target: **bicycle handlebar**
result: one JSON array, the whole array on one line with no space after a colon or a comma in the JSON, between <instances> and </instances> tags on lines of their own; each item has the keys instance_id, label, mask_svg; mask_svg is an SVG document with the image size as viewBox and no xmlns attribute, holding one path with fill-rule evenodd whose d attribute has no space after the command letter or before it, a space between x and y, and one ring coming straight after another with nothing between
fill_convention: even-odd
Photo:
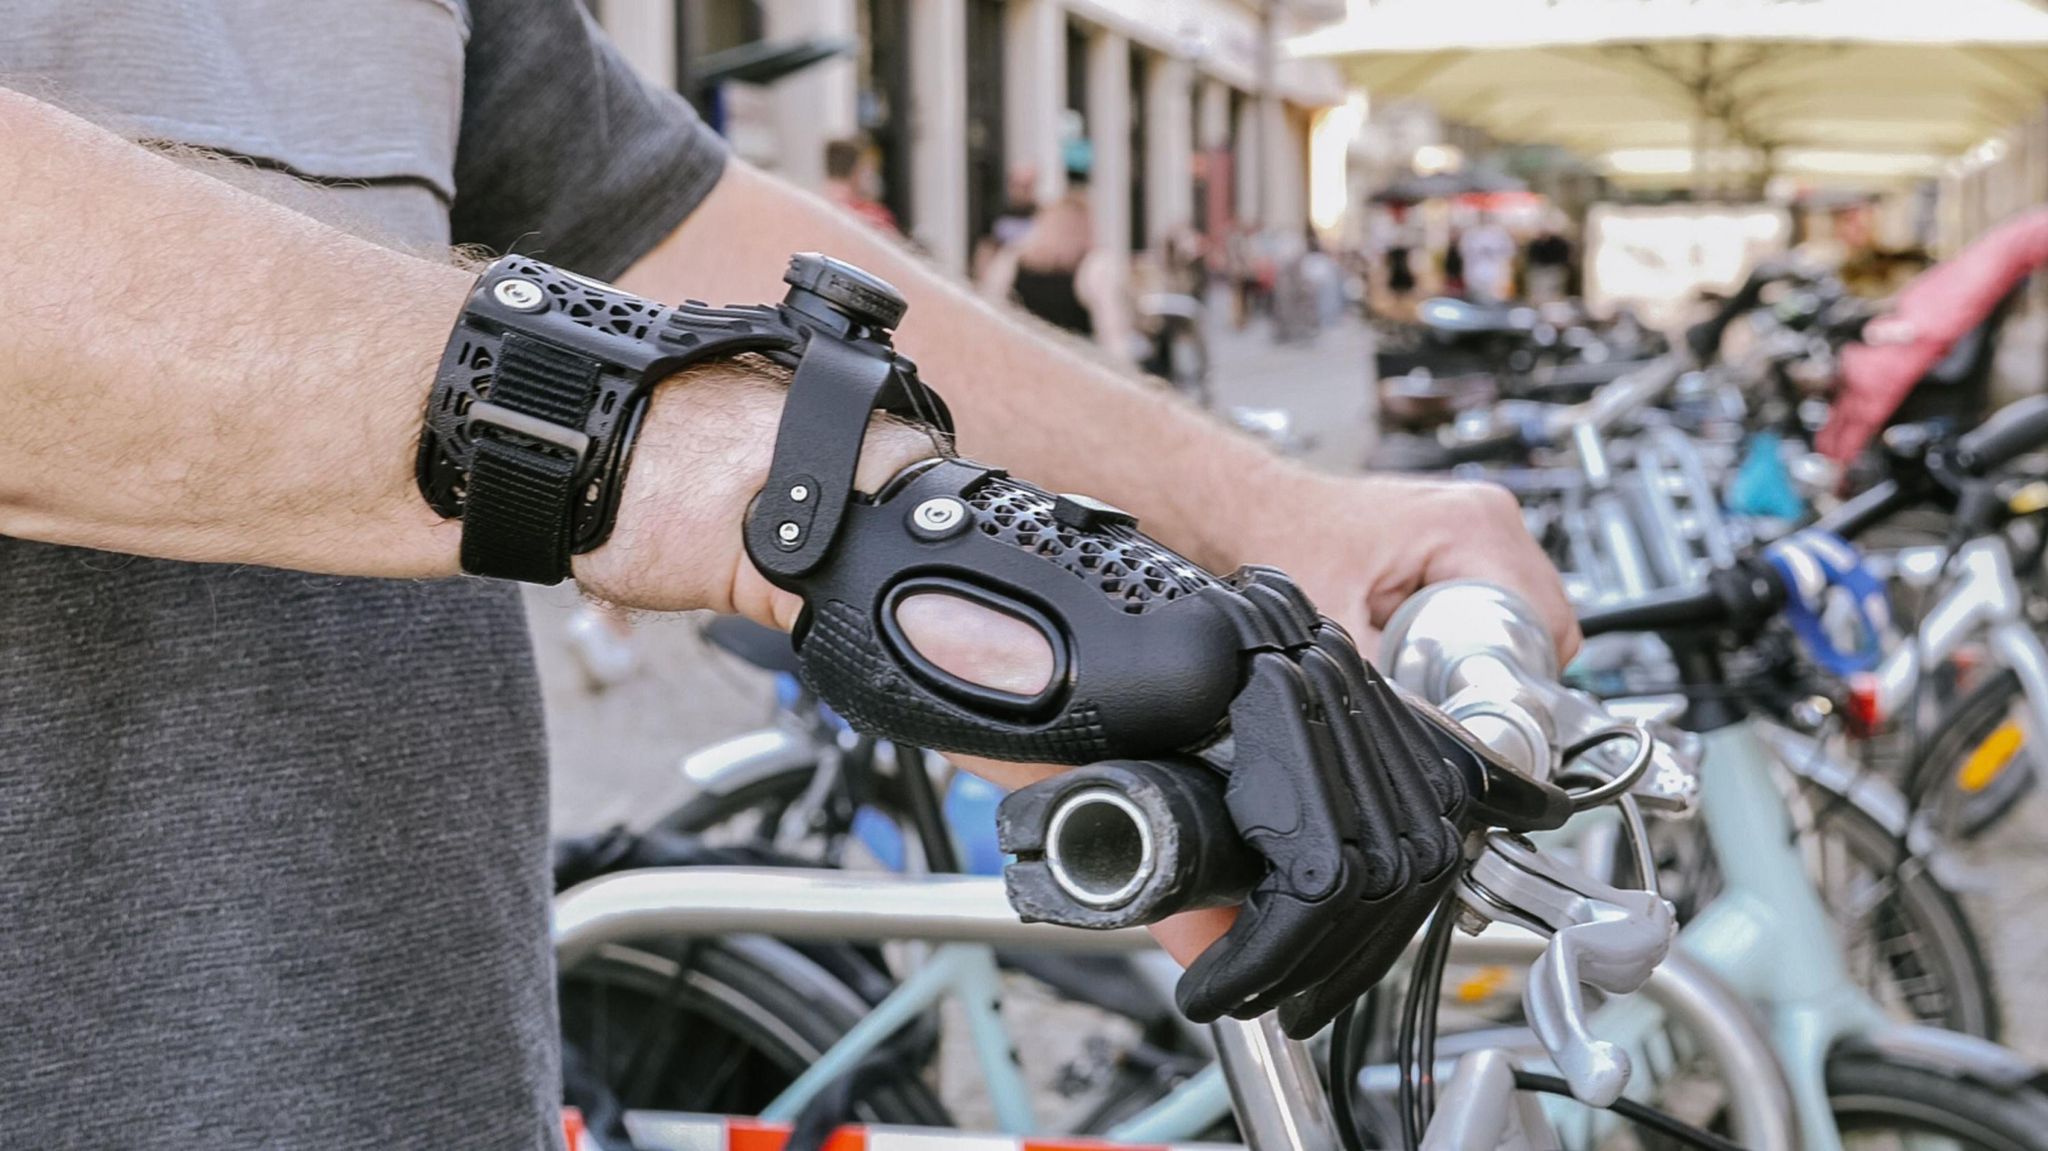
<instances>
[{"instance_id":1,"label":"bicycle handlebar","mask_svg":"<svg viewBox=\"0 0 2048 1151\"><path fill-rule=\"evenodd\" d=\"M2018 457L2048 445L2048 396L2033 396L2009 404L1957 440L1950 455L1950 461L1960 472L1973 478L1982 478Z\"/></svg>"},{"instance_id":2,"label":"bicycle handlebar","mask_svg":"<svg viewBox=\"0 0 2048 1151\"><path fill-rule=\"evenodd\" d=\"M1718 355L1720 345L1727 329L1737 318L1758 306L1765 286L1787 275L1784 269L1772 264L1763 264L1753 270L1740 288L1724 302L1714 316L1695 325L1686 332L1684 342L1697 363L1710 364Z\"/></svg>"},{"instance_id":3,"label":"bicycle handlebar","mask_svg":"<svg viewBox=\"0 0 2048 1151\"><path fill-rule=\"evenodd\" d=\"M1578 617L1582 634L1588 638L1611 633L1686 631L1713 628L1733 628L1742 632L1777 614L1786 605L1788 593L1781 574L1766 562L1752 558L1739 561L1735 566L1711 572L1702 586L1657 593L1615 606L1585 612Z\"/></svg>"},{"instance_id":4,"label":"bicycle handlebar","mask_svg":"<svg viewBox=\"0 0 2048 1151\"><path fill-rule=\"evenodd\" d=\"M1185 909L1237 904L1261 877L1265 863L1239 840L1226 803L1227 774L1195 758L1164 762L1112 761L1056 776L1006 797L998 813L1001 847L1019 858L1004 873L1012 902L1027 918L1098 929L1148 924ZM1466 760L1475 824L1531 831L1561 826L1573 810L1564 793L1549 783L1563 749L1616 725L1595 700L1555 684L1558 671L1548 635L1519 601L1486 584L1451 584L1424 591L1387 631L1389 678L1407 693L1449 758ZM1690 804L1689 769L1662 745L1637 795L1673 810Z\"/></svg>"}]
</instances>

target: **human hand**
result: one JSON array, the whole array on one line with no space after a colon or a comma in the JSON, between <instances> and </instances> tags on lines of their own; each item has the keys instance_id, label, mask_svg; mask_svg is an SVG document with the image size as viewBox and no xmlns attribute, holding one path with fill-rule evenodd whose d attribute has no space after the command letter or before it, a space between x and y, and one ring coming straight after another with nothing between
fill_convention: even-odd
<instances>
[{"instance_id":1,"label":"human hand","mask_svg":"<svg viewBox=\"0 0 2048 1151\"><path fill-rule=\"evenodd\" d=\"M1535 608L1556 642L1560 661L1568 661L1582 642L1575 616L1554 566L1527 530L1513 495L1493 484L1378 475L1350 478L1290 469L1277 472L1246 500L1244 514L1220 528L1214 551L1285 570L1322 611L1346 627L1369 658L1377 654L1380 629L1403 601L1426 585L1457 579L1479 579L1504 587Z\"/></svg>"}]
</instances>

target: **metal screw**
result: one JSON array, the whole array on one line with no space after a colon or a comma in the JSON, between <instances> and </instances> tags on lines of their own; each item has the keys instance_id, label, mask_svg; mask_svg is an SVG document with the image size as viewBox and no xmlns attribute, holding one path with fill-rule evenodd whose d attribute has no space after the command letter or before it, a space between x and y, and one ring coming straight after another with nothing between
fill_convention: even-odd
<instances>
[{"instance_id":1,"label":"metal screw","mask_svg":"<svg viewBox=\"0 0 2048 1151\"><path fill-rule=\"evenodd\" d=\"M801 535L801 527L793 521L785 521L777 528L777 535L782 542L788 544L795 544Z\"/></svg>"},{"instance_id":2,"label":"metal screw","mask_svg":"<svg viewBox=\"0 0 2048 1151\"><path fill-rule=\"evenodd\" d=\"M793 502L802 503L808 500L810 493L808 487L802 484L798 484L789 489L789 497Z\"/></svg>"},{"instance_id":3,"label":"metal screw","mask_svg":"<svg viewBox=\"0 0 2048 1151\"><path fill-rule=\"evenodd\" d=\"M962 522L965 517L966 509L959 501L948 497L939 497L924 501L913 510L912 519L914 526L926 532L936 534L947 532Z\"/></svg>"},{"instance_id":4,"label":"metal screw","mask_svg":"<svg viewBox=\"0 0 2048 1151\"><path fill-rule=\"evenodd\" d=\"M504 305L523 311L534 311L543 306L545 299L543 291L537 284L524 279L510 278L499 282L493 290L494 296Z\"/></svg>"}]
</instances>

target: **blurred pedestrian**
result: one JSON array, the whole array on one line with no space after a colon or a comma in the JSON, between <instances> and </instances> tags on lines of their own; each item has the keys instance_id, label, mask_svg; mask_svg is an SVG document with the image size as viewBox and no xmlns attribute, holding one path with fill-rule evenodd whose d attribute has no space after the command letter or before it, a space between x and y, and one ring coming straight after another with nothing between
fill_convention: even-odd
<instances>
[{"instance_id":1,"label":"blurred pedestrian","mask_svg":"<svg viewBox=\"0 0 2048 1151\"><path fill-rule=\"evenodd\" d=\"M1037 208L1036 199L1037 170L1029 165L1011 168L1006 178L1005 199L1001 210L982 235L977 238L970 265L970 275L977 284L983 281L997 256L1018 241L1028 231Z\"/></svg>"},{"instance_id":2,"label":"blurred pedestrian","mask_svg":"<svg viewBox=\"0 0 2048 1151\"><path fill-rule=\"evenodd\" d=\"M1465 231L1454 246L1461 258L1465 294L1470 298L1485 300L1504 300L1512 294L1513 263L1517 249L1513 238L1491 213L1484 213L1477 225Z\"/></svg>"},{"instance_id":3,"label":"blurred pedestrian","mask_svg":"<svg viewBox=\"0 0 2048 1151\"><path fill-rule=\"evenodd\" d=\"M1012 301L1047 323L1092 340L1119 361L1131 359L1131 332L1122 261L1096 246L1088 183L1090 154L1083 139L1067 149L1068 186L1062 195L1037 206L1029 225L1018 239L995 255L980 283L989 298Z\"/></svg>"},{"instance_id":4,"label":"blurred pedestrian","mask_svg":"<svg viewBox=\"0 0 2048 1151\"><path fill-rule=\"evenodd\" d=\"M874 147L862 139L837 139L827 143L825 152L827 177L822 192L828 200L878 230L900 235L900 228L893 213L880 199L882 187L879 160Z\"/></svg>"},{"instance_id":5,"label":"blurred pedestrian","mask_svg":"<svg viewBox=\"0 0 2048 1151\"><path fill-rule=\"evenodd\" d=\"M1466 270L1463 249L1463 232L1452 229L1441 261L1444 292L1450 296L1461 297L1467 293Z\"/></svg>"},{"instance_id":6,"label":"blurred pedestrian","mask_svg":"<svg viewBox=\"0 0 2048 1151\"><path fill-rule=\"evenodd\" d=\"M1015 243L1028 231L1037 210L1036 196L1037 168L1020 165L1009 172L1006 182L1006 200L1002 211L991 224L990 236L999 247L1007 247Z\"/></svg>"},{"instance_id":7,"label":"blurred pedestrian","mask_svg":"<svg viewBox=\"0 0 2048 1151\"><path fill-rule=\"evenodd\" d=\"M1561 301L1569 294L1573 248L1571 242L1563 233L1555 218L1546 220L1543 229L1529 241L1524 253L1526 294L1530 302L1540 304Z\"/></svg>"}]
</instances>

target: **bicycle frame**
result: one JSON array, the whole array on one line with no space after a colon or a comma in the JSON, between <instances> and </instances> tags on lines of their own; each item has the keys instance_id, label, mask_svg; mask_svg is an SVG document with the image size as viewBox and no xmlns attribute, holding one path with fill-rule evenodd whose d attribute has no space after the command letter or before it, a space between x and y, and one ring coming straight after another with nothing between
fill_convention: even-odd
<instances>
[{"instance_id":1,"label":"bicycle frame","mask_svg":"<svg viewBox=\"0 0 2048 1151\"><path fill-rule=\"evenodd\" d=\"M1783 795L1771 773L1772 752L1752 719L1705 734L1700 814L1722 870L1724 892L1680 931L1678 949L1760 1010L1790 1090L1804 1149L1834 1151L1841 1146L1829 1103L1825 1071L1831 1055L1855 1043L1900 1054L1954 1075L1999 1084L2027 1081L2035 1070L2016 1054L1989 1042L1936 1029L1893 1022L1851 976L1844 952L1799 851ZM1607 1005L1596 1018L1601 1036L1645 1052L1665 1026L1655 1004L1640 997ZM1640 1077L1631 1091L1648 1086Z\"/></svg>"},{"instance_id":2,"label":"bicycle frame","mask_svg":"<svg viewBox=\"0 0 2048 1151\"><path fill-rule=\"evenodd\" d=\"M965 956L969 948L1020 947L1074 953L1133 952L1154 946L1142 930L1094 932L1019 922L993 878L713 867L626 871L592 880L558 896L554 908L557 961L565 970L604 946L645 939L730 934L767 934L782 938L869 942L919 940L943 944L939 952ZM1286 1040L1271 1017L1249 1022L1225 1020L1211 1026L1217 1042L1219 1073L1195 1078L1153 1108L1188 1107L1213 1091L1235 1115L1252 1151L1335 1151L1339 1146L1322 1089L1303 1045ZM1657 1019L1679 1022L1729 1074L1731 1120L1738 1138L1755 1151L1789 1151L1797 1145L1785 1090L1764 1037L1753 1029L1745 1006L1699 966L1674 953L1635 997L1655 1004ZM993 1018L993 986L972 975L977 961L958 958L914 988L908 981L825 1055L843 1072L895 1029L873 1021L886 1015L898 1024L943 997L942 990L958 983L979 994ZM1542 952L1546 939L1497 924L1480 938L1456 937L1451 959L1458 963L1530 965ZM831 1077L812 1069L769 1107L775 1116L791 1116ZM1010 1047L976 1042L976 1054L985 1073L1000 1062L1016 1073ZM1122 1133L1112 1138L1160 1143L1166 1136Z\"/></svg>"},{"instance_id":3,"label":"bicycle frame","mask_svg":"<svg viewBox=\"0 0 2048 1151\"><path fill-rule=\"evenodd\" d=\"M1723 893L1680 931L1678 947L1761 1010L1792 1094L1804 1148L1837 1151L1841 1146L1827 1092L1827 1061L1846 1045L1861 1044L1902 1053L1948 1073L1996 1083L2031 1079L2034 1069L2010 1051L1985 1041L1925 1027L1894 1024L1851 976L1845 951L1798 847L1784 795L1772 773L1773 752L1761 721L1753 717L1703 734L1700 813L1723 875ZM1944 661L1972 638L1986 637L1997 659L2018 673L2039 729L2048 732L2048 654L2026 621L2024 604L2004 538L1994 535L1967 543L1956 556L1960 576L1923 620L1918 634L1893 650L1876 672L1882 714L1893 715L1910 702L1921 668ZM1597 536L1582 541L1597 592L1616 599L1636 598L1646 589L1652 549L1684 557L1695 542L1676 516L1653 502L1643 517L1632 516L1619 498L1598 423L1581 418L1569 427L1592 497ZM1602 1036L1646 1053L1664 1028L1655 1005L1639 998L1611 1003L1596 1017ZM1787 771L1815 777L1814 764L1775 757ZM1669 482L1654 465L1642 482L1654 489ZM1695 508L1705 518L1719 520L1717 503ZM1640 1075L1630 1090L1641 1092L1648 1086ZM1700 477L1683 478L1690 492Z\"/></svg>"},{"instance_id":4,"label":"bicycle frame","mask_svg":"<svg viewBox=\"0 0 2048 1151\"><path fill-rule=\"evenodd\" d=\"M1984 638L1997 662L2018 675L2037 731L2048 732L2048 653L2027 617L2025 600L2004 536L1991 535L1969 541L1957 551L1952 567L1957 576L1923 618L1915 635L1892 651L1874 673L1881 715L1896 716L1909 707L1923 669L1944 663L1968 642Z\"/></svg>"}]
</instances>

